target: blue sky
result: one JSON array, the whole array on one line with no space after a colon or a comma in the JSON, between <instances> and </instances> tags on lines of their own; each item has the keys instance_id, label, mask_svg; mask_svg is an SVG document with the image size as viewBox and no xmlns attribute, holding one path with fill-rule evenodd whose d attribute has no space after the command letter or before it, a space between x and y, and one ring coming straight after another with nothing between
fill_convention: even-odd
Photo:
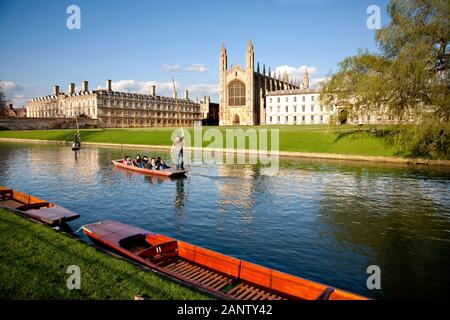
<instances>
[{"instance_id":1,"label":"blue sky","mask_svg":"<svg viewBox=\"0 0 450 320\"><path fill-rule=\"evenodd\" d=\"M374 31L366 27L367 14L366 10L369 5L378 5L381 9L381 25L388 23L386 11L388 0L229 0L225 1L211 0L140 1L134 0L35 0L0 0L0 28L1 32L0 77L8 97L18 106L33 96L50 94L52 85L59 84L65 91L69 82L75 82L79 87L82 80L89 80L90 88L103 87L106 79L112 79L115 89L144 92L151 83L157 83L157 93L171 95L170 83L173 76L176 80L179 90L189 89L192 97L208 94L217 102L218 69L220 46L223 41L228 51L228 63L244 65L247 41L252 38L255 49L255 60L275 68L286 69L294 76L300 76L306 66L310 69L315 83L337 68L337 63L347 56L355 54L360 47L375 51ZM66 27L67 7L74 4L81 8L81 30L70 30Z\"/></svg>"}]
</instances>

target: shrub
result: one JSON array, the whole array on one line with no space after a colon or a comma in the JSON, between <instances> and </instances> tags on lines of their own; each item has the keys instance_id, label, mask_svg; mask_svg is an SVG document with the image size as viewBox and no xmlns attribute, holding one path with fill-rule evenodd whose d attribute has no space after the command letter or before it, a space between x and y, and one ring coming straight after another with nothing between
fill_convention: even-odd
<instances>
[{"instance_id":1,"label":"shrub","mask_svg":"<svg viewBox=\"0 0 450 320\"><path fill-rule=\"evenodd\" d=\"M399 149L399 152L411 157L417 157L435 159L450 159L450 123L444 122L427 121L420 125L413 125L395 128L393 136L393 141Z\"/></svg>"}]
</instances>

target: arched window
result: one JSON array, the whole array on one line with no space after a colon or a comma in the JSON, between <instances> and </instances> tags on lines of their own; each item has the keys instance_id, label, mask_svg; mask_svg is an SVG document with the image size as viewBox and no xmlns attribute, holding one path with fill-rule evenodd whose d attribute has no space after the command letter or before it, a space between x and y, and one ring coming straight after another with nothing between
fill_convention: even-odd
<instances>
[{"instance_id":1,"label":"arched window","mask_svg":"<svg viewBox=\"0 0 450 320\"><path fill-rule=\"evenodd\" d=\"M240 119L238 115L236 113L233 118L233 125L239 125L240 123Z\"/></svg>"},{"instance_id":2,"label":"arched window","mask_svg":"<svg viewBox=\"0 0 450 320\"><path fill-rule=\"evenodd\" d=\"M245 95L246 97L245 88L245 84L240 81L236 80L234 80L229 84L228 89L228 105L231 106L244 106L245 104Z\"/></svg>"}]
</instances>

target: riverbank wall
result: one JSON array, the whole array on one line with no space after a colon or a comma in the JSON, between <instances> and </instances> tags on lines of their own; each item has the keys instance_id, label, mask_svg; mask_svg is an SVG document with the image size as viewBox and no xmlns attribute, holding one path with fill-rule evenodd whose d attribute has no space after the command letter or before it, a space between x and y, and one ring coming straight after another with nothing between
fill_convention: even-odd
<instances>
[{"instance_id":1,"label":"riverbank wall","mask_svg":"<svg viewBox=\"0 0 450 320\"><path fill-rule=\"evenodd\" d=\"M77 127L76 120L68 118L56 118L52 119L46 118L31 118L9 117L0 117L0 130L40 130L63 129L69 129ZM84 119L79 118L78 123L80 128L98 128L98 122L96 119L82 118Z\"/></svg>"}]
</instances>

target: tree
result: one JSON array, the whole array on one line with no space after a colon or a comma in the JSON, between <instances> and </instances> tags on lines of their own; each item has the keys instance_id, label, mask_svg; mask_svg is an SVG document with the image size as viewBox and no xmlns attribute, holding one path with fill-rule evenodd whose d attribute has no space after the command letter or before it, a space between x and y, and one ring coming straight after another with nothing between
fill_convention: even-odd
<instances>
[{"instance_id":1,"label":"tree","mask_svg":"<svg viewBox=\"0 0 450 320\"><path fill-rule=\"evenodd\" d=\"M449 94L450 84L450 50L449 46L450 34L450 3L445 0L393 0L387 8L392 20L390 24L376 33L376 39L379 44L383 57L392 62L388 75L391 84L403 94L393 97L394 106L403 104L416 108L422 108L427 107L425 111L433 111L435 116L447 122L450 120L450 98Z\"/></svg>"},{"instance_id":2,"label":"tree","mask_svg":"<svg viewBox=\"0 0 450 320\"><path fill-rule=\"evenodd\" d=\"M5 94L4 92L2 83L0 81L0 109L2 109L6 107L6 99Z\"/></svg>"},{"instance_id":3,"label":"tree","mask_svg":"<svg viewBox=\"0 0 450 320\"><path fill-rule=\"evenodd\" d=\"M415 150L410 141L408 147L412 154L417 156L430 155L436 147L435 141L448 140L450 119L450 82L449 77L450 67L449 63L450 53L449 43L450 35L450 2L446 0L392 0L388 6L388 11L392 22L375 33L380 53L376 54L360 50L357 55L344 59L339 65L338 71L325 82L321 90L321 102L329 106L338 102L345 105L351 115L382 113L389 115L400 124L415 122L421 126L405 126L397 128L397 142L405 148L407 143L404 138L415 129L416 145L421 145L421 150ZM442 156L449 157L450 150L436 150ZM419 131L423 128L433 128L433 134L426 130ZM435 137L430 142L430 136Z\"/></svg>"}]
</instances>

